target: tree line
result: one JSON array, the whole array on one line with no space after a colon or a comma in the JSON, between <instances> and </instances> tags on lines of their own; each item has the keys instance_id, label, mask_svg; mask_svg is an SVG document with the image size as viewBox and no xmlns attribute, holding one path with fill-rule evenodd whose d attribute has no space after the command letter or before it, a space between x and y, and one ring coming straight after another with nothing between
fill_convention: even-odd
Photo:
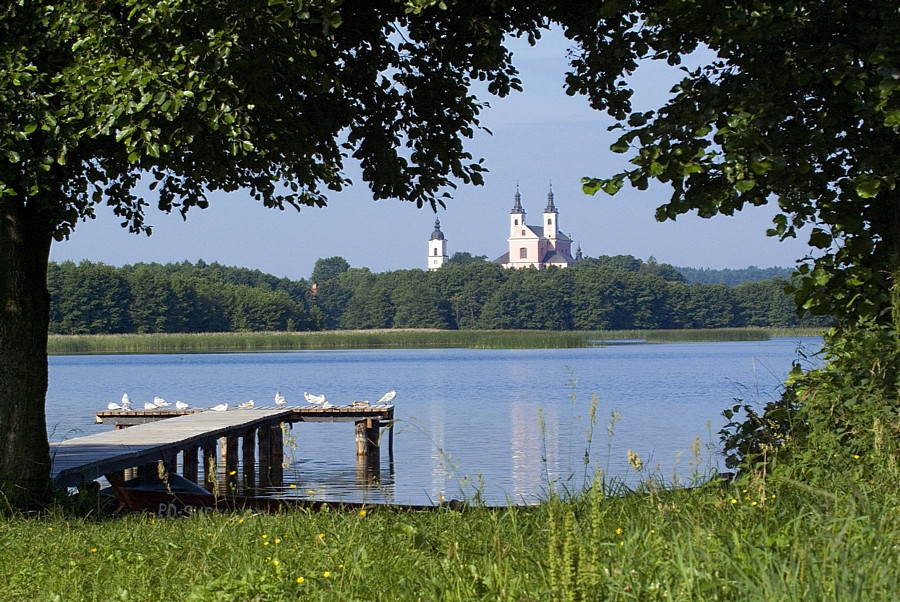
<instances>
[{"instance_id":1,"label":"tree line","mask_svg":"<svg viewBox=\"0 0 900 602\"><path fill-rule=\"evenodd\" d=\"M51 296L50 332L57 334L172 333L247 331L303 331L332 329L407 328L595 330L813 326L826 324L824 317L798 317L793 300L784 290L785 280L779 277L729 286L722 284L689 284L675 267L626 255L586 258L570 269L506 270L481 258L458 252L445 267L435 271L415 269L373 273L367 268L353 268L341 257L318 259L310 281L281 278L255 270L204 263L137 264L118 267L88 261L55 263L49 265L48 286Z\"/></svg>"}]
</instances>

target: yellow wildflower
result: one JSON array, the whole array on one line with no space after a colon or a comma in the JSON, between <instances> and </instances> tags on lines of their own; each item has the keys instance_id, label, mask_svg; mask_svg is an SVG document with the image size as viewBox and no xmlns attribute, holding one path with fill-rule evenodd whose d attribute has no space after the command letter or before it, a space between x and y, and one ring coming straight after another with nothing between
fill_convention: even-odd
<instances>
[{"instance_id":1,"label":"yellow wildflower","mask_svg":"<svg viewBox=\"0 0 900 602\"><path fill-rule=\"evenodd\" d=\"M300 576L301 577L297 577L296 581L299 585L300 584L304 583L305 580L304 577Z\"/></svg>"},{"instance_id":2,"label":"yellow wildflower","mask_svg":"<svg viewBox=\"0 0 900 602\"><path fill-rule=\"evenodd\" d=\"M323 577L325 578L329 578L331 574L330 571L326 571L323 573Z\"/></svg>"}]
</instances>

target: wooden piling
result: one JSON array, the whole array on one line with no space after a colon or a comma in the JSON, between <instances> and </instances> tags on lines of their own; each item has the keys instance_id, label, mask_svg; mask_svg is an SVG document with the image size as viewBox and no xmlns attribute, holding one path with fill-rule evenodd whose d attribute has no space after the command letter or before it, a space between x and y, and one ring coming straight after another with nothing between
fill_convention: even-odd
<instances>
[{"instance_id":1,"label":"wooden piling","mask_svg":"<svg viewBox=\"0 0 900 602\"><path fill-rule=\"evenodd\" d=\"M195 483L198 483L198 450L198 446L187 446L182 452L182 475L187 479Z\"/></svg>"},{"instance_id":2,"label":"wooden piling","mask_svg":"<svg viewBox=\"0 0 900 602\"><path fill-rule=\"evenodd\" d=\"M380 431L380 421L376 418L368 418L355 423L357 457L367 455L375 452L378 448Z\"/></svg>"},{"instance_id":3,"label":"wooden piling","mask_svg":"<svg viewBox=\"0 0 900 602\"><path fill-rule=\"evenodd\" d=\"M238 438L235 434L224 437L224 454L225 458L224 479L225 489L224 493L231 495L237 493L238 481L238 465L239 449Z\"/></svg>"},{"instance_id":4,"label":"wooden piling","mask_svg":"<svg viewBox=\"0 0 900 602\"><path fill-rule=\"evenodd\" d=\"M258 447L259 469L259 487L264 488L271 487L271 466L272 462L271 447L271 430L264 426L259 428L258 433Z\"/></svg>"},{"instance_id":5,"label":"wooden piling","mask_svg":"<svg viewBox=\"0 0 900 602\"><path fill-rule=\"evenodd\" d=\"M270 446L271 454L270 469L271 473L270 482L270 487L283 487L283 482L284 442L283 431L280 423L274 423L269 426L270 432Z\"/></svg>"},{"instance_id":6,"label":"wooden piling","mask_svg":"<svg viewBox=\"0 0 900 602\"><path fill-rule=\"evenodd\" d=\"M204 487L209 491L213 493L218 493L217 488L218 475L217 462L217 443L215 439L202 444L203 456L203 477Z\"/></svg>"},{"instance_id":7,"label":"wooden piling","mask_svg":"<svg viewBox=\"0 0 900 602\"><path fill-rule=\"evenodd\" d=\"M257 486L256 477L256 434L257 430L255 427L245 430L242 437L242 467L243 485L246 491L251 492L255 490Z\"/></svg>"}]
</instances>

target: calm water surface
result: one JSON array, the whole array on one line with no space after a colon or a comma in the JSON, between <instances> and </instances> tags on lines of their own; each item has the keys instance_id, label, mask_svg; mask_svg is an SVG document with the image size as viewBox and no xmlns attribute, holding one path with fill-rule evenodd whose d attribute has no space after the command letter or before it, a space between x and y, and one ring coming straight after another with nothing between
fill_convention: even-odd
<instances>
[{"instance_id":1,"label":"calm water surface","mask_svg":"<svg viewBox=\"0 0 900 602\"><path fill-rule=\"evenodd\" d=\"M822 338L787 338L761 342L651 344L617 345L585 349L521 350L370 350L270 352L217 354L51 356L47 409L48 431L53 442L112 428L94 424L94 413L128 392L136 408L158 395L172 402L180 399L200 408L255 399L256 407L273 405L275 390L280 390L292 405L302 403L302 392L323 393L335 405L376 398L396 387L394 461L382 452L377 482L357 471L353 423L295 423L285 450L292 464L284 473L296 487L289 494L316 499L427 504L440 498L471 498L479 492L488 503L533 503L546 492L549 483L576 489L584 482L584 460L591 428L589 414L592 396L597 395L597 416L589 451L589 465L617 477L630 474L625 452L631 448L663 476L687 478L696 466L691 446L697 436L702 443L700 469L717 467L718 431L725 421L720 412L738 399L761 404L779 395L780 386L802 348L807 354L820 349ZM611 437L607 432L613 410L620 415Z\"/></svg>"}]
</instances>

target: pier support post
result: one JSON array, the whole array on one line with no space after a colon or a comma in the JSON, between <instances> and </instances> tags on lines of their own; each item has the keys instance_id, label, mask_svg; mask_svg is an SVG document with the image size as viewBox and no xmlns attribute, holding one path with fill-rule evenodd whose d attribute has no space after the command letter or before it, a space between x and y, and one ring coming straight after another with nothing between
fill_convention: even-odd
<instances>
[{"instance_id":1,"label":"pier support post","mask_svg":"<svg viewBox=\"0 0 900 602\"><path fill-rule=\"evenodd\" d=\"M224 478L225 488L224 494L231 495L237 493L238 477L237 473L238 465L238 455L239 451L238 442L238 437L235 435L230 435L223 438L223 454L225 458Z\"/></svg>"},{"instance_id":2,"label":"pier support post","mask_svg":"<svg viewBox=\"0 0 900 602\"><path fill-rule=\"evenodd\" d=\"M252 428L245 431L242 438L242 469L243 485L246 491L251 492L255 491L257 485L256 478L256 428Z\"/></svg>"},{"instance_id":3,"label":"pier support post","mask_svg":"<svg viewBox=\"0 0 900 602\"><path fill-rule=\"evenodd\" d=\"M182 473L185 478L195 483L198 483L198 463L199 459L197 446L192 446L188 447L186 446L182 452Z\"/></svg>"},{"instance_id":4,"label":"pier support post","mask_svg":"<svg viewBox=\"0 0 900 602\"><path fill-rule=\"evenodd\" d=\"M375 417L355 422L357 456L369 455L378 451L380 430L380 421Z\"/></svg>"},{"instance_id":5,"label":"pier support post","mask_svg":"<svg viewBox=\"0 0 900 602\"><path fill-rule=\"evenodd\" d=\"M271 474L271 486L276 487L283 487L284 438L281 423L276 422L268 427L271 432L270 436L271 462L270 466Z\"/></svg>"},{"instance_id":6,"label":"pier support post","mask_svg":"<svg viewBox=\"0 0 900 602\"><path fill-rule=\"evenodd\" d=\"M271 487L271 441L270 430L264 426L258 428L258 446L259 468L259 484L260 488Z\"/></svg>"},{"instance_id":7,"label":"pier support post","mask_svg":"<svg viewBox=\"0 0 900 602\"><path fill-rule=\"evenodd\" d=\"M216 440L202 444L203 456L203 465L204 485L206 489L215 494L218 493L217 488L218 475L217 460L217 449Z\"/></svg>"}]
</instances>

